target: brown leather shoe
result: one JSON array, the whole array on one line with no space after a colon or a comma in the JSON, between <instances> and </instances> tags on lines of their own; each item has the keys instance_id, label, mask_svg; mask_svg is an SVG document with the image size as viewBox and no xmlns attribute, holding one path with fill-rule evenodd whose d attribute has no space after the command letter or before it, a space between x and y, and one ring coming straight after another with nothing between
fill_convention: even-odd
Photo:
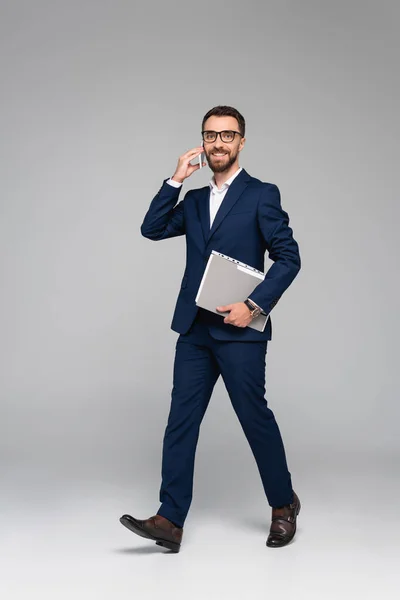
<instances>
[{"instance_id":1,"label":"brown leather shoe","mask_svg":"<svg viewBox=\"0 0 400 600\"><path fill-rule=\"evenodd\" d=\"M157 514L145 520L140 520L126 514L119 519L122 524L133 532L143 537L156 541L156 544L172 550L174 552L179 552L183 533L183 528L178 527L164 517Z\"/></svg>"},{"instance_id":2,"label":"brown leather shoe","mask_svg":"<svg viewBox=\"0 0 400 600\"><path fill-rule=\"evenodd\" d=\"M272 514L270 532L267 540L266 545L270 547L281 547L287 545L293 538L296 532L296 519L301 507L300 501L296 493L293 490L293 503L277 508L272 507Z\"/></svg>"}]
</instances>

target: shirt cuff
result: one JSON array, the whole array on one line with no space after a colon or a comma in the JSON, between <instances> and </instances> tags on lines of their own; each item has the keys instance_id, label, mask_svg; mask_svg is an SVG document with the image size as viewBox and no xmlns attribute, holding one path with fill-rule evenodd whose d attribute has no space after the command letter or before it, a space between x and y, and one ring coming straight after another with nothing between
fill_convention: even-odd
<instances>
[{"instance_id":1,"label":"shirt cuff","mask_svg":"<svg viewBox=\"0 0 400 600\"><path fill-rule=\"evenodd\" d=\"M172 186L177 188L181 186L183 184L181 183L176 181L171 178L170 177L167 181L168 184Z\"/></svg>"}]
</instances>

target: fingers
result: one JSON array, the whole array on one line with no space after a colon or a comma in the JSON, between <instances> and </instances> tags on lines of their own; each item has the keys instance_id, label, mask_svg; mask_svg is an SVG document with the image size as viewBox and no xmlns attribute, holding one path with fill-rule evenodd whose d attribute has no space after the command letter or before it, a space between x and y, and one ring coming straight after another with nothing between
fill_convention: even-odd
<instances>
[{"instance_id":1,"label":"fingers","mask_svg":"<svg viewBox=\"0 0 400 600\"><path fill-rule=\"evenodd\" d=\"M220 312L224 312L232 310L232 305L227 305L225 306L220 306L216 307L216 311L217 310Z\"/></svg>"},{"instance_id":2,"label":"fingers","mask_svg":"<svg viewBox=\"0 0 400 600\"><path fill-rule=\"evenodd\" d=\"M191 156L190 160L191 159L200 154L204 151L204 148L202 147L196 147L186 152L183 156L187 157Z\"/></svg>"},{"instance_id":3,"label":"fingers","mask_svg":"<svg viewBox=\"0 0 400 600\"><path fill-rule=\"evenodd\" d=\"M229 316L224 318L224 323L232 325L238 327L244 327L247 325L243 324L239 324L236 320L229 320Z\"/></svg>"},{"instance_id":4,"label":"fingers","mask_svg":"<svg viewBox=\"0 0 400 600\"><path fill-rule=\"evenodd\" d=\"M227 324L233 325L234 326L242 328L246 327L246 324L244 323L240 324L234 321L230 321L228 316L224 318L224 323Z\"/></svg>"},{"instance_id":5,"label":"fingers","mask_svg":"<svg viewBox=\"0 0 400 600\"><path fill-rule=\"evenodd\" d=\"M197 170L200 169L200 165L198 163L194 165L190 164L187 166L190 168L190 172L192 173Z\"/></svg>"},{"instance_id":6,"label":"fingers","mask_svg":"<svg viewBox=\"0 0 400 600\"><path fill-rule=\"evenodd\" d=\"M203 147L199 147L191 150L190 150L181 157L184 161L184 162L187 166L192 168L192 169L191 173L200 168L200 166L198 162L194 165L192 165L190 161L200 156L203 151ZM206 166L206 162L202 162L202 166Z\"/></svg>"}]
</instances>

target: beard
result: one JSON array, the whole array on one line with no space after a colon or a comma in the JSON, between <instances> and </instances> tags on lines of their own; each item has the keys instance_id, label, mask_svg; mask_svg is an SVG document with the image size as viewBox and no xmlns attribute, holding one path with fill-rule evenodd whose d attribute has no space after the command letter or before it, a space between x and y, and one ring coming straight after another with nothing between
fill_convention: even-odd
<instances>
[{"instance_id":1,"label":"beard","mask_svg":"<svg viewBox=\"0 0 400 600\"><path fill-rule=\"evenodd\" d=\"M211 170L215 173L221 173L225 171L229 170L236 160L238 152L234 153L228 153L221 159L214 157L211 152L209 155L206 155L209 166Z\"/></svg>"}]
</instances>

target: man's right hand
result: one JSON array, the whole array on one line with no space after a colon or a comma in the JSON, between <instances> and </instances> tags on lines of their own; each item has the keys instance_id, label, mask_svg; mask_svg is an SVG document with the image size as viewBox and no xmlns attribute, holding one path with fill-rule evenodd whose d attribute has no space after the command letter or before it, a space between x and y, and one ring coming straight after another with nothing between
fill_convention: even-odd
<instances>
[{"instance_id":1,"label":"man's right hand","mask_svg":"<svg viewBox=\"0 0 400 600\"><path fill-rule=\"evenodd\" d=\"M200 168L200 164L191 165L189 162L201 154L205 149L201 146L192 149L180 156L178 162L174 175L172 177L173 180L181 183L192 174L192 173ZM206 166L206 162L202 162L203 166Z\"/></svg>"}]
</instances>

